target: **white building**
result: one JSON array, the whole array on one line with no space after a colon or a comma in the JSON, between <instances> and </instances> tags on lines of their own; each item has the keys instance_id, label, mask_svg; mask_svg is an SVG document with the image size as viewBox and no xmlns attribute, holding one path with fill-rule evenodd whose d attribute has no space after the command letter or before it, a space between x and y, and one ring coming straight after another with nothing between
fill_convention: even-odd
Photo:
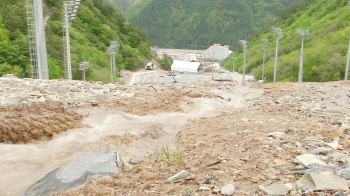
<instances>
[{"instance_id":1,"label":"white building","mask_svg":"<svg viewBox=\"0 0 350 196\"><path fill-rule=\"evenodd\" d=\"M197 54L193 54L189 53L191 54L186 54L185 57L185 61L197 61Z\"/></svg>"},{"instance_id":2,"label":"white building","mask_svg":"<svg viewBox=\"0 0 350 196\"><path fill-rule=\"evenodd\" d=\"M202 53L202 59L207 60L223 60L225 59L233 53L231 52L233 51L229 50L229 46L227 45L221 46L223 45L218 44L214 44L211 46L206 50Z\"/></svg>"},{"instance_id":3,"label":"white building","mask_svg":"<svg viewBox=\"0 0 350 196\"><path fill-rule=\"evenodd\" d=\"M193 74L199 74L204 73L204 65L200 62L193 62L181 61L175 60L172 65L171 67L171 71L174 72L186 73Z\"/></svg>"}]
</instances>

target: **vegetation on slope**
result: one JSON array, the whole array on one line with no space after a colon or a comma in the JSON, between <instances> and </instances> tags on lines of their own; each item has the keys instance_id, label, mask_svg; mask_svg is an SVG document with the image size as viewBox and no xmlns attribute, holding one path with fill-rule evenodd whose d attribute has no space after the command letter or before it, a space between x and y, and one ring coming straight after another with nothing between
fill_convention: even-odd
<instances>
[{"instance_id":1,"label":"vegetation on slope","mask_svg":"<svg viewBox=\"0 0 350 196\"><path fill-rule=\"evenodd\" d=\"M106 0L112 3L117 9L123 13L127 13L130 10L135 6L144 1L146 0Z\"/></svg>"},{"instance_id":2,"label":"vegetation on slope","mask_svg":"<svg viewBox=\"0 0 350 196\"><path fill-rule=\"evenodd\" d=\"M214 43L228 44L231 46L237 46L236 40L239 38L249 38L255 35L263 29L274 23L280 14L285 8L303 0L280 0L258 1L236 0L226 1L228 0L190 0L149 0L137 6L127 14L127 18L134 24L146 32L153 44L160 47L179 48L206 48Z\"/></svg>"},{"instance_id":3,"label":"vegetation on slope","mask_svg":"<svg viewBox=\"0 0 350 196\"><path fill-rule=\"evenodd\" d=\"M145 62L145 58L150 56L150 45L145 35L127 21L112 5L100 0L84 0L79 8L78 14L70 29L73 78L78 79L82 76L78 69L79 62L84 61L90 61L90 70L85 74L89 80L109 81L109 57L107 53L107 48L111 41L117 40L121 45L120 50L116 56L117 65L119 69L123 68L132 69L143 66ZM15 72L17 76L30 77L30 68L28 48L26 9L23 5L23 1L15 0L2 0L0 4L0 74L11 72ZM51 15L46 25L46 37L49 60L50 78L61 78L63 74L63 40L62 36L63 32L62 24L63 20L63 0L45 0L45 13Z\"/></svg>"},{"instance_id":4,"label":"vegetation on slope","mask_svg":"<svg viewBox=\"0 0 350 196\"><path fill-rule=\"evenodd\" d=\"M282 15L279 21L275 26L281 27L284 31L284 38L280 40L277 74L278 81L297 81L298 75L300 54L301 42L301 36L297 35L297 29L306 29L310 30L310 36L305 37L304 58L304 81L321 81L338 80L344 78L348 42L350 31L350 21L349 23L350 13L349 8L346 4L347 0L335 0L331 1L325 0L309 0L291 8ZM274 62L270 57L275 57L275 48L276 42L270 29L264 33L252 39L248 42L247 65L247 72L253 73L256 78L261 78L262 74L263 51L263 47L261 43L261 38L267 38L270 42L267 48L267 53L265 75L268 81L273 81L273 76ZM237 57L236 64L240 72L242 72L243 57L242 50L236 52L233 56ZM230 57L222 63L226 68L232 69L232 58Z\"/></svg>"}]
</instances>

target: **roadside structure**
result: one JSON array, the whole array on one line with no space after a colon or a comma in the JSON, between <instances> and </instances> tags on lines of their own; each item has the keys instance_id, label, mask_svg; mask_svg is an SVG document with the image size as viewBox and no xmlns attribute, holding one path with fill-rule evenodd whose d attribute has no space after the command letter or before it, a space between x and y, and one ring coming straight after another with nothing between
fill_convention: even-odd
<instances>
[{"instance_id":1,"label":"roadside structure","mask_svg":"<svg viewBox=\"0 0 350 196\"><path fill-rule=\"evenodd\" d=\"M193 62L181 61L175 60L172 65L171 67L171 71L174 72L179 72L185 74L203 74L204 72L204 65L200 62Z\"/></svg>"}]
</instances>

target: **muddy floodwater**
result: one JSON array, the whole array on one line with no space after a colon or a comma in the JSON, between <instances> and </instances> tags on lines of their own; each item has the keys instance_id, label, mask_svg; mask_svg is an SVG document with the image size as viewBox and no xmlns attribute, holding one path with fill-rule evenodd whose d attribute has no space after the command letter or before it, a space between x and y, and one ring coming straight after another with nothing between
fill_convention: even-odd
<instances>
[{"instance_id":1,"label":"muddy floodwater","mask_svg":"<svg viewBox=\"0 0 350 196\"><path fill-rule=\"evenodd\" d=\"M86 128L75 129L55 136L49 141L44 141L22 145L0 144L0 195L19 195L27 188L53 170L67 164L76 158L88 152L115 151L119 151L125 160L141 160L146 158L145 154L154 154L161 146L166 145L173 147L173 143L176 135L187 120L218 115L222 112L231 112L246 105L246 98L259 96L262 92L256 91L248 97L244 96L244 91L234 94L225 96L231 96L231 100L199 98L192 100L194 104L182 104L182 108L184 112L172 113L160 113L153 115L140 116L121 112L113 113L104 111L94 110L90 114L83 122L90 126ZM104 143L101 139L111 135L122 135L127 133L135 135L142 135L147 130L156 124L161 128L161 133L157 137L150 139L139 139L128 144L118 146L113 144Z\"/></svg>"}]
</instances>

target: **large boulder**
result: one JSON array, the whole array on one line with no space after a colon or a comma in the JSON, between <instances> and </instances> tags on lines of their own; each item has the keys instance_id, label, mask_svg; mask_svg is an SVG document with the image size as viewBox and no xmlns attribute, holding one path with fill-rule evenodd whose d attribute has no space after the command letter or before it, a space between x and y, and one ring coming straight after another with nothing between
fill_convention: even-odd
<instances>
[{"instance_id":1,"label":"large boulder","mask_svg":"<svg viewBox=\"0 0 350 196\"><path fill-rule=\"evenodd\" d=\"M67 165L54 170L45 176L45 177L34 184L27 189L24 194L26 196L43 196L50 195L50 193L57 191L67 190L72 188L83 184L94 176L99 175L113 175L117 173L121 165L124 165L124 162L121 158L117 152L104 152L102 153L90 153L76 159Z\"/></svg>"}]
</instances>

